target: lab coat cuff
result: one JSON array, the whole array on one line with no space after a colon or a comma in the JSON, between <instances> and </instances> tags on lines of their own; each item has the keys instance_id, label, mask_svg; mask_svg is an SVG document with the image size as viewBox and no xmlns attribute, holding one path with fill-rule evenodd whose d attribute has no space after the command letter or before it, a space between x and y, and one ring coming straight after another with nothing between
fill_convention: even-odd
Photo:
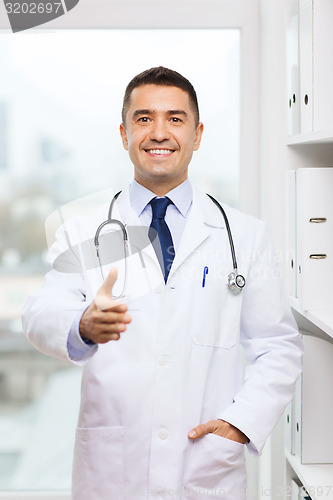
<instances>
[{"instance_id":1,"label":"lab coat cuff","mask_svg":"<svg viewBox=\"0 0 333 500\"><path fill-rule=\"evenodd\" d=\"M85 364L95 353L99 347L93 343L86 343L82 338L79 332L79 326L82 316L86 309L86 307L83 311L79 311L75 316L70 329L67 341L68 354L71 360L75 362L79 365Z\"/></svg>"},{"instance_id":2,"label":"lab coat cuff","mask_svg":"<svg viewBox=\"0 0 333 500\"><path fill-rule=\"evenodd\" d=\"M249 441L246 445L250 453L258 456L261 454L265 441L263 443L257 434L253 429L246 425L246 422L244 422L244 416L239 418L239 413L235 407L235 403L229 407L221 414L217 418L223 420L238 428L242 432L248 437Z\"/></svg>"}]
</instances>

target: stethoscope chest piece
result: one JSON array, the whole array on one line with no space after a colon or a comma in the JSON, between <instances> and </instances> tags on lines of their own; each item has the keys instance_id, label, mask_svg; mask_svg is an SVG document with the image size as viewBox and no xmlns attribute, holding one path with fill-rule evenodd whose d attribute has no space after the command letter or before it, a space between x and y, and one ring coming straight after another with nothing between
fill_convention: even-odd
<instances>
[{"instance_id":1,"label":"stethoscope chest piece","mask_svg":"<svg viewBox=\"0 0 333 500\"><path fill-rule=\"evenodd\" d=\"M245 278L241 275L234 272L233 272L228 275L227 284L228 287L230 291L234 294L238 294L242 291L245 286L246 282Z\"/></svg>"}]
</instances>

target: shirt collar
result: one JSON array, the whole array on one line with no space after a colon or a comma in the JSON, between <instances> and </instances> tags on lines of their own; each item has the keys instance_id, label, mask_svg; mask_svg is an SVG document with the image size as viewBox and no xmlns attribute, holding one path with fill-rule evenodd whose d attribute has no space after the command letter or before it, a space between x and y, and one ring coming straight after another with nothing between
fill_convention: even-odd
<instances>
[{"instance_id":1,"label":"shirt collar","mask_svg":"<svg viewBox=\"0 0 333 500\"><path fill-rule=\"evenodd\" d=\"M185 218L192 203L193 195L192 186L188 178L185 181L169 192L165 195L171 200L183 217ZM134 179L130 186L130 192L129 190L131 206L139 217L152 198L157 197L153 192L141 185Z\"/></svg>"}]
</instances>

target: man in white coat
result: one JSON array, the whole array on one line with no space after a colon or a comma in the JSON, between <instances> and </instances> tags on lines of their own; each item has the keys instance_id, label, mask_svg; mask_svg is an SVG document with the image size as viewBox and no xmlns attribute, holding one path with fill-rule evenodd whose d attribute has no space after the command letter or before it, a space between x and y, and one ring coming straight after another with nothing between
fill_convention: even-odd
<instances>
[{"instance_id":1,"label":"man in white coat","mask_svg":"<svg viewBox=\"0 0 333 500\"><path fill-rule=\"evenodd\" d=\"M43 352L83 367L82 394L73 465L73 500L167 499L200 500L212 498L241 500L246 498L245 445L253 454L260 454L267 438L292 396L295 383L301 371L301 341L285 295L265 224L255 218L224 205L230 224L238 261L238 272L246 278L246 285L239 294L233 294L227 286L227 277L233 269L226 223L221 212L209 197L197 190L188 179L188 168L193 152L199 148L203 127L200 121L196 94L191 84L179 73L160 67L143 72L132 80L126 89L120 130L123 143L134 166L134 180L118 197L112 217L121 220L125 228L138 227L149 233L155 199L168 198L165 215L158 216L168 234L170 261L161 260L150 243L136 251L129 232L130 247L126 276L120 260L112 265L87 266L80 252L74 253L74 246L94 239L96 230L105 218L104 211L71 220L58 233L58 240L53 249L53 255L66 254L66 262L72 259L77 271L65 272L54 258L44 286L28 298L23 314L25 334ZM242 375L241 348L248 363L244 379ZM120 301L114 299L121 291L124 295ZM102 268L107 279L101 281Z\"/></svg>"}]
</instances>

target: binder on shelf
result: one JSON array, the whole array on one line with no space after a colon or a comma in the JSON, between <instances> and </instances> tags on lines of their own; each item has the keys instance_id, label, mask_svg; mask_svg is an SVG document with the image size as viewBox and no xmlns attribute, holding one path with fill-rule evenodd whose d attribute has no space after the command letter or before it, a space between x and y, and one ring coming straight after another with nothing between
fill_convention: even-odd
<instances>
[{"instance_id":1,"label":"binder on shelf","mask_svg":"<svg viewBox=\"0 0 333 500\"><path fill-rule=\"evenodd\" d=\"M308 133L313 131L313 0L299 0L299 33L300 87L300 133Z\"/></svg>"},{"instance_id":2,"label":"binder on shelf","mask_svg":"<svg viewBox=\"0 0 333 500\"><path fill-rule=\"evenodd\" d=\"M287 78L288 100L288 135L307 134L313 132L320 133L328 137L332 137L333 95L333 69L331 52L327 49L333 46L333 32L332 28L333 10L333 0L289 0L289 6L287 26Z\"/></svg>"},{"instance_id":3,"label":"binder on shelf","mask_svg":"<svg viewBox=\"0 0 333 500\"><path fill-rule=\"evenodd\" d=\"M296 381L295 392L293 402L294 410L292 424L292 433L294 444L294 453L301 461L301 442L302 420L302 376Z\"/></svg>"},{"instance_id":4,"label":"binder on shelf","mask_svg":"<svg viewBox=\"0 0 333 500\"><path fill-rule=\"evenodd\" d=\"M332 0L315 0L313 3L313 37L314 41L313 46L314 51L313 56L313 104L313 127L314 131L331 131L333 126L332 120L333 112L333 95L332 91L333 85L333 74L332 55L329 47L333 47L333 32L332 28L333 10L333 4Z\"/></svg>"},{"instance_id":5,"label":"binder on shelf","mask_svg":"<svg viewBox=\"0 0 333 500\"><path fill-rule=\"evenodd\" d=\"M294 415L294 400L292 400L288 405L286 408L285 413L285 446L288 451L293 455L295 454L295 442L293 429Z\"/></svg>"},{"instance_id":6,"label":"binder on shelf","mask_svg":"<svg viewBox=\"0 0 333 500\"><path fill-rule=\"evenodd\" d=\"M333 344L320 338L308 335L303 335L304 348L303 371L301 376L296 385L295 398L294 424L293 428L295 436L295 454L299 457L302 464L333 464L333 429L332 425L333 405L333 393L332 389L333 371Z\"/></svg>"},{"instance_id":7,"label":"binder on shelf","mask_svg":"<svg viewBox=\"0 0 333 500\"><path fill-rule=\"evenodd\" d=\"M330 283L333 275L333 206L332 202L333 182L333 168L299 168L296 175L297 217L297 292L300 299L300 305L305 310L331 310L333 302L333 288Z\"/></svg>"},{"instance_id":8,"label":"binder on shelf","mask_svg":"<svg viewBox=\"0 0 333 500\"><path fill-rule=\"evenodd\" d=\"M290 296L296 298L298 297L297 288L297 263L296 244L297 240L296 235L296 171L291 169L288 173L288 190L287 213L287 219L286 223L287 231L287 250L286 254L287 262L287 280L288 292Z\"/></svg>"},{"instance_id":9,"label":"binder on shelf","mask_svg":"<svg viewBox=\"0 0 333 500\"><path fill-rule=\"evenodd\" d=\"M288 13L287 36L287 76L288 98L288 134L291 135L299 134L300 130L300 110L299 87L299 40L298 35L299 11L298 0L291 0L290 3Z\"/></svg>"}]
</instances>

